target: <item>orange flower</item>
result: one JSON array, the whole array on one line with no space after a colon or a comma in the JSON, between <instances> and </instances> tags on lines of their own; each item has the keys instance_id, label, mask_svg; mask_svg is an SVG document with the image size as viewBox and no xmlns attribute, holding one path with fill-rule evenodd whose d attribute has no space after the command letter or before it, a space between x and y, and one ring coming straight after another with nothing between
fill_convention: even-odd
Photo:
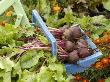
<instances>
[{"instance_id":1,"label":"orange flower","mask_svg":"<svg viewBox=\"0 0 110 82\"><path fill-rule=\"evenodd\" d=\"M93 43L97 44L101 43L101 40L99 39L97 39L93 41L95 42Z\"/></svg>"},{"instance_id":2,"label":"orange flower","mask_svg":"<svg viewBox=\"0 0 110 82\"><path fill-rule=\"evenodd\" d=\"M60 5L59 7L58 5L59 4L55 5L53 8L53 10L55 13L59 13L61 9Z\"/></svg>"},{"instance_id":3,"label":"orange flower","mask_svg":"<svg viewBox=\"0 0 110 82\"><path fill-rule=\"evenodd\" d=\"M6 26L8 23L5 21L4 20L1 24L2 26Z\"/></svg>"},{"instance_id":4,"label":"orange flower","mask_svg":"<svg viewBox=\"0 0 110 82\"><path fill-rule=\"evenodd\" d=\"M82 82L89 82L89 80L85 79L83 79Z\"/></svg>"},{"instance_id":5,"label":"orange flower","mask_svg":"<svg viewBox=\"0 0 110 82\"><path fill-rule=\"evenodd\" d=\"M77 81L81 81L82 79L82 77L78 74L76 75L75 76L75 80Z\"/></svg>"},{"instance_id":6,"label":"orange flower","mask_svg":"<svg viewBox=\"0 0 110 82\"><path fill-rule=\"evenodd\" d=\"M6 14L6 16L12 16L13 12L12 11L8 11Z\"/></svg>"},{"instance_id":7,"label":"orange flower","mask_svg":"<svg viewBox=\"0 0 110 82\"><path fill-rule=\"evenodd\" d=\"M98 79L98 81L96 82L105 82L105 79Z\"/></svg>"},{"instance_id":8,"label":"orange flower","mask_svg":"<svg viewBox=\"0 0 110 82\"><path fill-rule=\"evenodd\" d=\"M108 35L108 32L103 32L103 35Z\"/></svg>"},{"instance_id":9,"label":"orange flower","mask_svg":"<svg viewBox=\"0 0 110 82\"><path fill-rule=\"evenodd\" d=\"M110 63L110 58L109 60L109 65Z\"/></svg>"},{"instance_id":10,"label":"orange flower","mask_svg":"<svg viewBox=\"0 0 110 82\"><path fill-rule=\"evenodd\" d=\"M110 59L110 54L106 57L109 59Z\"/></svg>"},{"instance_id":11,"label":"orange flower","mask_svg":"<svg viewBox=\"0 0 110 82\"><path fill-rule=\"evenodd\" d=\"M110 43L110 35L108 38L108 43Z\"/></svg>"},{"instance_id":12,"label":"orange flower","mask_svg":"<svg viewBox=\"0 0 110 82\"><path fill-rule=\"evenodd\" d=\"M103 68L103 63L101 62L96 62L95 67L95 68L100 70L101 69Z\"/></svg>"},{"instance_id":13,"label":"orange flower","mask_svg":"<svg viewBox=\"0 0 110 82\"><path fill-rule=\"evenodd\" d=\"M100 60L102 61L100 62L102 62L104 66L107 66L109 63L109 59L108 58L104 58Z\"/></svg>"}]
</instances>

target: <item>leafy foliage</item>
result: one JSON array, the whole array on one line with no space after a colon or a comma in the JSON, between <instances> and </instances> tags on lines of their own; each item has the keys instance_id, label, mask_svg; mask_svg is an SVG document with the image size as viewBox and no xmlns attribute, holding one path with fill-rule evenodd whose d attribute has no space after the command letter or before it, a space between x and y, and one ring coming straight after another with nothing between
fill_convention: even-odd
<instances>
[{"instance_id":1,"label":"leafy foliage","mask_svg":"<svg viewBox=\"0 0 110 82\"><path fill-rule=\"evenodd\" d=\"M106 79L105 82L109 82L110 81L110 77Z\"/></svg>"},{"instance_id":2,"label":"leafy foliage","mask_svg":"<svg viewBox=\"0 0 110 82\"><path fill-rule=\"evenodd\" d=\"M21 66L22 68L30 68L33 67L34 65L37 65L39 63L39 59L44 56L44 52L43 51L37 52L35 50L33 51L33 50L29 50L29 51L27 51L26 53L23 54L23 56L21 57L20 62L21 62ZM25 54L25 55L24 55Z\"/></svg>"},{"instance_id":3,"label":"leafy foliage","mask_svg":"<svg viewBox=\"0 0 110 82\"><path fill-rule=\"evenodd\" d=\"M66 71L64 67L56 58L52 57L51 56L50 52L45 52L47 51L33 49L29 50L25 50L18 48L21 46L26 44L26 42L19 39L25 38L32 37L36 35L33 30L34 29L18 28L13 28L13 26L9 25L5 27L0 26L0 34L3 36L0 36L0 42L1 46L0 53L0 82L45 82L43 81L48 82L68 82L69 80L66 75ZM39 39L42 40L43 40L44 44L48 44L48 42L46 38L42 35L39 35ZM20 42L22 43L19 43Z\"/></svg>"},{"instance_id":4,"label":"leafy foliage","mask_svg":"<svg viewBox=\"0 0 110 82\"><path fill-rule=\"evenodd\" d=\"M110 2L110 0L107 0L103 2L104 8L110 11L110 6L109 8Z\"/></svg>"},{"instance_id":5,"label":"leafy foliage","mask_svg":"<svg viewBox=\"0 0 110 82\"><path fill-rule=\"evenodd\" d=\"M22 39L28 37L33 37L34 33L36 35L33 31L33 29L26 29L19 27L21 28L13 28L12 25L8 25L5 27L1 27L0 25L0 82L69 82L70 78L72 81L72 82L76 82L72 79L74 77L72 76L71 76L67 78L65 69L62 63L59 62L56 58L52 57L51 56L50 52L34 50L25 50L19 49L19 46L21 46L26 43L28 43L20 39ZM109 0L107 0L108 2L105 2L106 0L91 0L93 1L87 0L58 0L58 3L57 0L22 0L22 2L24 5L24 7L29 18L31 18L31 13L33 9L37 9L42 17L44 18L44 21L46 21L47 26L52 27L58 28L64 25L67 25L80 24L82 29L83 29L88 32L88 31L92 34L89 36L93 39L100 38L100 37L104 31L110 31L109 27L110 25L109 19L107 19L103 16L99 16L91 17L84 14L87 13L87 15L89 11L87 10L98 12L96 7L103 2L104 7L109 10L110 10L109 8ZM99 78L104 75L104 77L109 77L109 69L103 70L98 71L93 69L94 68L89 68L89 69L82 73L81 74L87 78L91 78L90 81L93 82L94 82ZM55 13L51 12L53 8L56 4L62 7L60 13ZM41 35L38 37L43 43L48 45L48 41L47 40L44 36ZM1 17L0 21L5 20L5 17ZM109 78L105 80L107 81L105 82L109 82ZM7 17L6 20L10 20L11 19ZM95 81L94 79L95 77Z\"/></svg>"},{"instance_id":6,"label":"leafy foliage","mask_svg":"<svg viewBox=\"0 0 110 82\"><path fill-rule=\"evenodd\" d=\"M7 82L5 81L11 82L11 80L14 80L10 78L12 77L17 79L13 82L36 82L34 81L41 82L57 82L55 81L60 82L66 82L70 81L66 79L66 74L64 73L65 69L64 71L64 66L55 59L55 61L53 63L49 64L51 58L50 56L48 60L45 61L49 63L46 65L47 64L43 64L46 62L41 62L37 60L40 58L45 58L44 54L46 54L42 51L30 50L32 51L28 51L25 53L23 55L18 62L15 62L9 59L8 57L6 58L1 57L0 64L0 69L2 73L0 73L0 77L3 77L3 82ZM41 64L39 69L38 69L35 67L33 66L37 66L37 64ZM34 71L30 71L27 69L32 69L32 68L34 69ZM28 55L33 55L34 58L33 59L29 57L33 57ZM39 70L38 74L37 72L36 74L36 70L38 71ZM13 72L12 74L11 76L11 72ZM19 77L16 76L18 75ZM8 78L10 79L5 79Z\"/></svg>"},{"instance_id":7,"label":"leafy foliage","mask_svg":"<svg viewBox=\"0 0 110 82\"><path fill-rule=\"evenodd\" d=\"M11 46L15 47L17 45L18 46L22 46L20 45L25 44L17 39L20 39L18 38L24 37L28 37L33 35L34 33L31 29L29 30L28 28L28 30L21 28L23 29L19 28L16 29L15 27L14 29L12 25L8 25L5 27L0 26L0 47L7 46Z\"/></svg>"}]
</instances>

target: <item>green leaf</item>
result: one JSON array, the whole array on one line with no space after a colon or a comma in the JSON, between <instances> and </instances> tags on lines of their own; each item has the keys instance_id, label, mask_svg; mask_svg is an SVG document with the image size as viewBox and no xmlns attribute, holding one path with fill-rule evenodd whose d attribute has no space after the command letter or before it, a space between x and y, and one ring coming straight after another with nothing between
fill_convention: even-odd
<instances>
[{"instance_id":1,"label":"green leaf","mask_svg":"<svg viewBox=\"0 0 110 82\"><path fill-rule=\"evenodd\" d=\"M93 21L93 23L100 24L102 24L106 22L107 20L104 15L98 15L100 16L96 16L92 17Z\"/></svg>"},{"instance_id":2,"label":"green leaf","mask_svg":"<svg viewBox=\"0 0 110 82\"><path fill-rule=\"evenodd\" d=\"M104 8L110 11L110 0L105 0L107 1L103 1L103 4Z\"/></svg>"},{"instance_id":3,"label":"green leaf","mask_svg":"<svg viewBox=\"0 0 110 82\"><path fill-rule=\"evenodd\" d=\"M110 78L109 76L106 80L105 78L105 82L110 82Z\"/></svg>"},{"instance_id":4,"label":"green leaf","mask_svg":"<svg viewBox=\"0 0 110 82\"><path fill-rule=\"evenodd\" d=\"M43 57L44 56L44 52L42 51L30 50L25 53L23 55L20 60L22 61L20 61L21 63L21 67L24 68L30 68L35 65L38 64L39 58Z\"/></svg>"},{"instance_id":5,"label":"green leaf","mask_svg":"<svg viewBox=\"0 0 110 82\"><path fill-rule=\"evenodd\" d=\"M49 57L49 59L48 58L48 63L51 64L55 63L57 60L57 58L55 57ZM50 56L52 54L48 55Z\"/></svg>"},{"instance_id":6,"label":"green leaf","mask_svg":"<svg viewBox=\"0 0 110 82\"><path fill-rule=\"evenodd\" d=\"M97 28L98 29L94 31L94 34L100 35L107 29L103 28L99 28L101 27Z\"/></svg>"},{"instance_id":7,"label":"green leaf","mask_svg":"<svg viewBox=\"0 0 110 82\"><path fill-rule=\"evenodd\" d=\"M3 78L1 76L0 81L1 82L3 82Z\"/></svg>"},{"instance_id":8,"label":"green leaf","mask_svg":"<svg viewBox=\"0 0 110 82\"><path fill-rule=\"evenodd\" d=\"M0 22L3 22L5 20L9 20L11 17L4 16L0 16Z\"/></svg>"},{"instance_id":9,"label":"green leaf","mask_svg":"<svg viewBox=\"0 0 110 82\"><path fill-rule=\"evenodd\" d=\"M97 34L92 34L92 38L94 39L98 39L99 37L99 35Z\"/></svg>"},{"instance_id":10,"label":"green leaf","mask_svg":"<svg viewBox=\"0 0 110 82\"><path fill-rule=\"evenodd\" d=\"M57 82L53 79L55 78L52 78L53 72L49 71L47 67L46 66L42 66L39 73L37 75L37 82Z\"/></svg>"},{"instance_id":11,"label":"green leaf","mask_svg":"<svg viewBox=\"0 0 110 82\"><path fill-rule=\"evenodd\" d=\"M62 74L64 71L64 69L63 65L59 63L60 64L53 64L55 63L51 64L48 66L50 70L55 71Z\"/></svg>"},{"instance_id":12,"label":"green leaf","mask_svg":"<svg viewBox=\"0 0 110 82\"><path fill-rule=\"evenodd\" d=\"M51 12L50 4L48 0L39 0L36 2L38 2L36 6L36 8L41 15L42 16L46 19L49 15Z\"/></svg>"},{"instance_id":13,"label":"green leaf","mask_svg":"<svg viewBox=\"0 0 110 82\"><path fill-rule=\"evenodd\" d=\"M72 22L73 24L76 19L73 15L73 14L72 10L70 6L67 7L69 8L65 9L65 15L63 19L65 21L62 23L66 23L67 25L71 25Z\"/></svg>"},{"instance_id":14,"label":"green leaf","mask_svg":"<svg viewBox=\"0 0 110 82\"><path fill-rule=\"evenodd\" d=\"M21 68L20 61L18 61L13 68L14 68L13 73L14 77L17 73L19 76L20 79L21 77L22 72Z\"/></svg>"},{"instance_id":15,"label":"green leaf","mask_svg":"<svg viewBox=\"0 0 110 82\"><path fill-rule=\"evenodd\" d=\"M0 68L0 77L3 77L5 73L5 70L1 70Z\"/></svg>"},{"instance_id":16,"label":"green leaf","mask_svg":"<svg viewBox=\"0 0 110 82\"><path fill-rule=\"evenodd\" d=\"M12 67L14 67L14 62L12 61L8 58L0 58L0 67L1 69L5 69L6 72L11 71L12 71Z\"/></svg>"},{"instance_id":17,"label":"green leaf","mask_svg":"<svg viewBox=\"0 0 110 82\"><path fill-rule=\"evenodd\" d=\"M67 82L76 82L75 78L71 73L69 76L68 74Z\"/></svg>"},{"instance_id":18,"label":"green leaf","mask_svg":"<svg viewBox=\"0 0 110 82\"><path fill-rule=\"evenodd\" d=\"M19 78L17 82L38 82L34 80L37 80L35 78L36 74L32 72L27 71L29 70L24 70L22 73L21 78Z\"/></svg>"},{"instance_id":19,"label":"green leaf","mask_svg":"<svg viewBox=\"0 0 110 82\"><path fill-rule=\"evenodd\" d=\"M55 74L51 77L55 77L53 78L58 82L67 82L66 78L64 78L63 74L57 73L53 73Z\"/></svg>"},{"instance_id":20,"label":"green leaf","mask_svg":"<svg viewBox=\"0 0 110 82\"><path fill-rule=\"evenodd\" d=\"M4 69L4 66L1 60L0 63L0 68L3 69Z\"/></svg>"},{"instance_id":21,"label":"green leaf","mask_svg":"<svg viewBox=\"0 0 110 82\"><path fill-rule=\"evenodd\" d=\"M40 41L44 43L46 45L50 44L49 43L47 38L41 35L38 36L40 37L38 37Z\"/></svg>"},{"instance_id":22,"label":"green leaf","mask_svg":"<svg viewBox=\"0 0 110 82\"><path fill-rule=\"evenodd\" d=\"M11 71L8 71L7 73L6 71L3 77L3 82L11 82Z\"/></svg>"},{"instance_id":23,"label":"green leaf","mask_svg":"<svg viewBox=\"0 0 110 82\"><path fill-rule=\"evenodd\" d=\"M17 54L21 54L25 51L24 50L17 48L12 48L12 52L10 53L8 53L9 58L10 58Z\"/></svg>"},{"instance_id":24,"label":"green leaf","mask_svg":"<svg viewBox=\"0 0 110 82\"><path fill-rule=\"evenodd\" d=\"M66 71L63 65L59 63L56 64L52 63L54 64L49 64L48 68L52 71L55 72L52 77L54 77L54 79L58 82L67 82L66 79L65 77L64 79L63 73Z\"/></svg>"}]
</instances>

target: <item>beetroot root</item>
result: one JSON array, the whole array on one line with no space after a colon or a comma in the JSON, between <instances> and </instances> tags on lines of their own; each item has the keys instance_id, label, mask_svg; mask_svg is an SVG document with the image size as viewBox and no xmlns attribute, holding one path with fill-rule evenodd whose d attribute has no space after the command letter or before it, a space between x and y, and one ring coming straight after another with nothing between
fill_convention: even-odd
<instances>
[{"instance_id":1,"label":"beetroot root","mask_svg":"<svg viewBox=\"0 0 110 82\"><path fill-rule=\"evenodd\" d=\"M68 29L72 31L71 37L73 37L75 39L79 39L81 36L81 29L79 27L75 26Z\"/></svg>"},{"instance_id":2,"label":"beetroot root","mask_svg":"<svg viewBox=\"0 0 110 82\"><path fill-rule=\"evenodd\" d=\"M79 60L79 58L77 50L73 50L70 54L69 52L68 61L70 63L74 63Z\"/></svg>"},{"instance_id":3,"label":"beetroot root","mask_svg":"<svg viewBox=\"0 0 110 82\"><path fill-rule=\"evenodd\" d=\"M85 41L85 40L81 38L82 39L80 39L77 41L81 43L86 46L89 44Z\"/></svg>"},{"instance_id":4,"label":"beetroot root","mask_svg":"<svg viewBox=\"0 0 110 82\"><path fill-rule=\"evenodd\" d=\"M65 50L68 52L72 52L74 48L75 44L70 41L66 41L65 44Z\"/></svg>"},{"instance_id":5,"label":"beetroot root","mask_svg":"<svg viewBox=\"0 0 110 82\"><path fill-rule=\"evenodd\" d=\"M79 54L78 54L80 58L84 58L90 55L88 48L82 48L78 49Z\"/></svg>"}]
</instances>

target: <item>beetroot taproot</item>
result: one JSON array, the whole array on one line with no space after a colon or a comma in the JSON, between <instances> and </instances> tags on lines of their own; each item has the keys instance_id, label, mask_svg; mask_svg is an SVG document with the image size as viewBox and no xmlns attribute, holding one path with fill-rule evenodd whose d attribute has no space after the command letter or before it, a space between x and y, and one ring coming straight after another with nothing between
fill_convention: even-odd
<instances>
[{"instance_id":1,"label":"beetroot taproot","mask_svg":"<svg viewBox=\"0 0 110 82\"><path fill-rule=\"evenodd\" d=\"M77 42L77 48L87 48L87 45L82 44L81 42Z\"/></svg>"},{"instance_id":2,"label":"beetroot taproot","mask_svg":"<svg viewBox=\"0 0 110 82\"><path fill-rule=\"evenodd\" d=\"M81 38L81 39L78 40L79 43L80 41L83 45L87 46L88 44L85 40Z\"/></svg>"},{"instance_id":3,"label":"beetroot taproot","mask_svg":"<svg viewBox=\"0 0 110 82\"><path fill-rule=\"evenodd\" d=\"M65 44L65 49L68 53L69 52L73 51L74 47L75 44L70 41L66 41Z\"/></svg>"},{"instance_id":4,"label":"beetroot taproot","mask_svg":"<svg viewBox=\"0 0 110 82\"><path fill-rule=\"evenodd\" d=\"M81 29L79 27L75 26L76 27L71 27L68 29L72 31L71 37L73 37L75 39L79 39L81 36Z\"/></svg>"},{"instance_id":5,"label":"beetroot taproot","mask_svg":"<svg viewBox=\"0 0 110 82\"><path fill-rule=\"evenodd\" d=\"M79 60L78 51L77 50L73 50L70 54L69 52L68 61L70 63L74 63Z\"/></svg>"},{"instance_id":6,"label":"beetroot taproot","mask_svg":"<svg viewBox=\"0 0 110 82\"><path fill-rule=\"evenodd\" d=\"M70 40L73 40L72 36L71 38L72 32L72 30L66 29L63 34L64 39L72 41Z\"/></svg>"},{"instance_id":7,"label":"beetroot taproot","mask_svg":"<svg viewBox=\"0 0 110 82\"><path fill-rule=\"evenodd\" d=\"M78 51L79 54L78 54L80 58L82 58L86 57L90 55L88 48L79 48Z\"/></svg>"}]
</instances>

